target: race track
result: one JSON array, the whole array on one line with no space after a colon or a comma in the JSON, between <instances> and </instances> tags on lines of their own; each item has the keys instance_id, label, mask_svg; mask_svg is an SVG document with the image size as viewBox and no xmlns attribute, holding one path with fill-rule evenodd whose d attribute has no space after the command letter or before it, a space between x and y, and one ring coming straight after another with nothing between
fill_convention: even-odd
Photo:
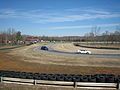
<instances>
[{"instance_id":1,"label":"race track","mask_svg":"<svg viewBox=\"0 0 120 90\"><path fill-rule=\"evenodd\" d=\"M93 49L92 51L94 50L96 52L91 52L93 53L91 54L77 54L77 51L76 53L77 50L72 50L75 48L72 48L68 50L64 50L64 49L63 47L63 51L58 49L58 50L55 48L53 47L57 47L54 45L60 45L58 46L62 45L61 46L63 45L59 43L60 44L55 44L51 43L51 44L46 45L49 49L50 50L46 51L39 49L42 47L40 46L39 46L33 49L36 51L40 51L46 53L50 52L51 53L59 55L71 56L82 57L93 56L99 58L120 58L120 52L119 54L120 50L117 50L117 54L116 52L114 53L99 53L99 50L96 49L96 51ZM72 47L79 48L75 46L74 46ZM83 48L81 47L81 49L85 49ZM72 43L71 45L73 45ZM115 49L114 51L116 51ZM67 47L67 44L66 45Z\"/></svg>"}]
</instances>

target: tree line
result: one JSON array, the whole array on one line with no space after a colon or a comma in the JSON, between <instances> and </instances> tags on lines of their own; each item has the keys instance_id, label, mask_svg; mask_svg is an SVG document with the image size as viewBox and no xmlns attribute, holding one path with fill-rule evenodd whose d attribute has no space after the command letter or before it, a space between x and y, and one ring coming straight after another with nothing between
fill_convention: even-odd
<instances>
[{"instance_id":1,"label":"tree line","mask_svg":"<svg viewBox=\"0 0 120 90\"><path fill-rule=\"evenodd\" d=\"M0 43L1 45L8 44L12 45L17 44L23 43L22 42L23 38L20 31L17 31L13 28L9 28L9 29L1 31L0 32Z\"/></svg>"},{"instance_id":2,"label":"tree line","mask_svg":"<svg viewBox=\"0 0 120 90\"><path fill-rule=\"evenodd\" d=\"M115 43L119 42L120 44L120 29L118 29L113 32L106 31L102 33L101 34L100 27L93 27L91 31L92 32L87 33L83 36L60 36L62 37L54 36L53 37L47 36L40 36L38 37L39 41L62 41L77 42L105 42L109 43L113 44L111 43ZM20 31L17 31L13 28L9 28L9 29L1 31L0 32L0 45L8 44L12 45L21 44L25 44L26 40L27 40L26 38L30 39L27 37L33 37L35 36L26 35L22 35Z\"/></svg>"},{"instance_id":3,"label":"tree line","mask_svg":"<svg viewBox=\"0 0 120 90\"><path fill-rule=\"evenodd\" d=\"M116 28L118 29L113 32L106 31L102 33L100 33L100 27L92 27L94 28L90 31L92 32L87 33L84 35L85 41L99 42L108 42L113 43L120 42L120 28Z\"/></svg>"},{"instance_id":4,"label":"tree line","mask_svg":"<svg viewBox=\"0 0 120 90\"><path fill-rule=\"evenodd\" d=\"M117 30L113 32L106 31L101 34L98 34L101 32L97 30L94 31L93 29L91 32L87 33L83 36L70 36L56 37L41 36L39 37L41 40L48 41L65 41L80 42L109 42L113 43L116 42L120 42L120 30Z\"/></svg>"}]
</instances>

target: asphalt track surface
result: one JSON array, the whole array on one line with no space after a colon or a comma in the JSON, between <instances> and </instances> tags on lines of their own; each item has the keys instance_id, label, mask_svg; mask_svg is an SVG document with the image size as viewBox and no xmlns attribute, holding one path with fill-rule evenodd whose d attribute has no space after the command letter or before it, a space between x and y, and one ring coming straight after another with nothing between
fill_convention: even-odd
<instances>
[{"instance_id":1,"label":"asphalt track surface","mask_svg":"<svg viewBox=\"0 0 120 90\"><path fill-rule=\"evenodd\" d=\"M48 44L50 45L45 45L50 49L48 51L44 50L41 50L41 46L36 47L35 46L34 51L46 53L50 53L54 54L59 55L71 56L82 57L93 56L99 58L118 58L119 59L120 58L120 54L79 54L76 52L68 52L62 51L54 50L54 48L50 47L54 44Z\"/></svg>"}]
</instances>

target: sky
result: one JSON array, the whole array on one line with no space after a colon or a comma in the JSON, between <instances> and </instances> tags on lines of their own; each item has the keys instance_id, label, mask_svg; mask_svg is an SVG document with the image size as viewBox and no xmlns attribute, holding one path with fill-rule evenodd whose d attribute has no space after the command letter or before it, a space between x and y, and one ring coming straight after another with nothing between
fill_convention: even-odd
<instances>
[{"instance_id":1,"label":"sky","mask_svg":"<svg viewBox=\"0 0 120 90\"><path fill-rule=\"evenodd\" d=\"M107 31L112 32L116 30L116 27L120 26L120 0L0 0L0 29L1 31L6 30L9 28L13 28L18 31L21 31L22 33L23 34L39 36L80 36L85 34L93 30L93 27L100 27L100 31L101 33L105 31Z\"/></svg>"}]
</instances>

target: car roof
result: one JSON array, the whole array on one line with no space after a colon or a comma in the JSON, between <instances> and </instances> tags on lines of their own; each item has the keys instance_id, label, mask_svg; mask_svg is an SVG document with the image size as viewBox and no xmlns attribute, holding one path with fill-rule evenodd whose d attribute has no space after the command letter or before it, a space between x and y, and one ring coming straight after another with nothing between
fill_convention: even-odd
<instances>
[{"instance_id":1,"label":"car roof","mask_svg":"<svg viewBox=\"0 0 120 90\"><path fill-rule=\"evenodd\" d=\"M79 50L84 51L85 51L87 50L81 49Z\"/></svg>"},{"instance_id":2,"label":"car roof","mask_svg":"<svg viewBox=\"0 0 120 90\"><path fill-rule=\"evenodd\" d=\"M46 46L41 46L44 47L48 47Z\"/></svg>"}]
</instances>

